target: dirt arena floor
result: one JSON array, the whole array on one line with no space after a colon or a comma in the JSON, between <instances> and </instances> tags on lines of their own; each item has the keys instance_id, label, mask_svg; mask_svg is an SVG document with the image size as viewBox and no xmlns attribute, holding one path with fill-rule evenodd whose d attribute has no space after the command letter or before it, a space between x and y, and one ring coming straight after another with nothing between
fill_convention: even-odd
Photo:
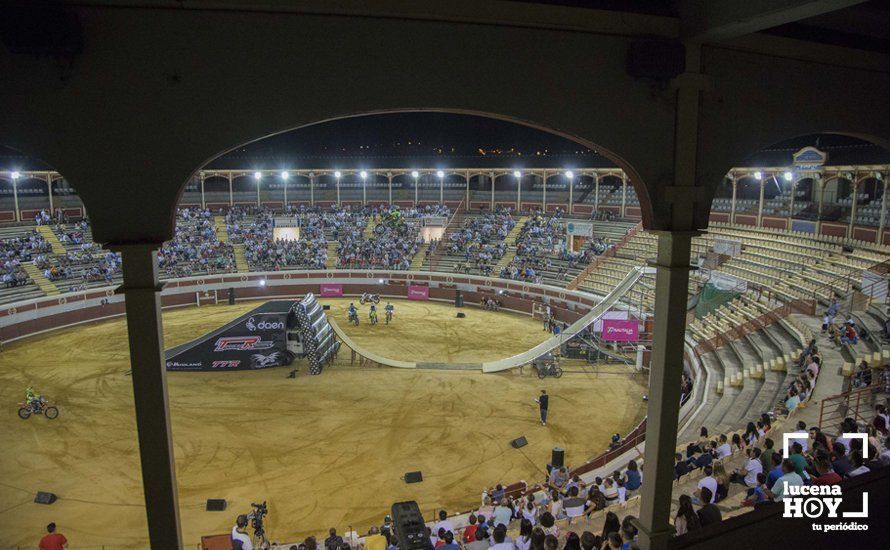
<instances>
[{"instance_id":1,"label":"dirt arena floor","mask_svg":"<svg viewBox=\"0 0 890 550\"><path fill-rule=\"evenodd\" d=\"M629 376L623 367L573 367L559 380L538 381L529 370L486 375L475 371L410 370L352 367L347 351L320 376L309 376L303 364L296 379L286 379L287 368L222 373L168 373L181 514L186 546L196 545L202 535L228 532L237 514L249 512L249 502L268 500L267 532L273 540L291 541L335 527L343 533L349 525L362 532L382 519L393 501L417 499L425 515L440 507L455 511L477 506L481 489L499 481L538 480L554 445L567 449L567 461L573 465L605 450L611 433L629 431L644 415L645 379ZM54 520L75 548L148 548L124 320L114 320L57 331L8 345L0 356L0 439L5 447L0 462L0 548L35 547L47 523ZM351 336L374 351L400 359L465 362L499 358L525 350L546 337L539 322L525 316L466 308L467 319L455 319L453 306L438 303L397 301L395 324L370 327L363 316L361 327L349 327L343 321L348 300L335 300L331 310ZM171 310L163 314L167 347L191 340L258 305L254 303ZM54 422L40 416L22 421L15 410L29 384L58 404L62 414ZM542 387L552 394L549 426L539 426L534 398ZM51 506L32 503L36 490L53 491L61 498ZM228 499L225 513L203 511L207 498ZM399 477L414 469L423 471L424 482L407 486ZM519 451L510 447L509 440L525 434L530 444Z\"/></svg>"}]
</instances>

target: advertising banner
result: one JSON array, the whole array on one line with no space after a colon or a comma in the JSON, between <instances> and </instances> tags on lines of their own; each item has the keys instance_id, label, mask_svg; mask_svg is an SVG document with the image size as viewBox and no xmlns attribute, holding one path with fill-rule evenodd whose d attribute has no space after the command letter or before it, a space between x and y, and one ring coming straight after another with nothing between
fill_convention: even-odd
<instances>
[{"instance_id":1,"label":"advertising banner","mask_svg":"<svg viewBox=\"0 0 890 550\"><path fill-rule=\"evenodd\" d=\"M567 223L566 229L567 234L572 236L589 237L587 238L593 237L593 223L578 222L572 221Z\"/></svg>"},{"instance_id":2,"label":"advertising banner","mask_svg":"<svg viewBox=\"0 0 890 550\"><path fill-rule=\"evenodd\" d=\"M631 320L603 319L602 339L606 341L610 341L633 342L638 340L638 332L639 328L638 321Z\"/></svg>"},{"instance_id":3,"label":"advertising banner","mask_svg":"<svg viewBox=\"0 0 890 550\"><path fill-rule=\"evenodd\" d=\"M628 311L620 310L612 310L604 313L602 317L594 322L593 329L596 333L602 332L602 325L603 321L607 319L611 319L626 320L630 318Z\"/></svg>"},{"instance_id":4,"label":"advertising banner","mask_svg":"<svg viewBox=\"0 0 890 550\"><path fill-rule=\"evenodd\" d=\"M343 297L343 288L342 284L326 283L322 283L320 286L320 297Z\"/></svg>"},{"instance_id":5,"label":"advertising banner","mask_svg":"<svg viewBox=\"0 0 890 550\"><path fill-rule=\"evenodd\" d=\"M413 285L409 285L408 288L407 298L413 300L429 300L429 286Z\"/></svg>"}]
</instances>

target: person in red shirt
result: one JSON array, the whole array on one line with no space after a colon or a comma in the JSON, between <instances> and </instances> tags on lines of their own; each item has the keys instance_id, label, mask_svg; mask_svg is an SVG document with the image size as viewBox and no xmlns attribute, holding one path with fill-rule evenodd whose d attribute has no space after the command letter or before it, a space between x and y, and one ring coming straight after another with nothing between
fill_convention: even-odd
<instances>
[{"instance_id":1,"label":"person in red shirt","mask_svg":"<svg viewBox=\"0 0 890 550\"><path fill-rule=\"evenodd\" d=\"M819 476L813 479L812 484L815 485L838 485L842 480L841 476L836 473L832 468L830 463L827 459L821 458L816 461L815 466Z\"/></svg>"},{"instance_id":2,"label":"person in red shirt","mask_svg":"<svg viewBox=\"0 0 890 550\"><path fill-rule=\"evenodd\" d=\"M65 536L59 533L56 533L56 523L51 523L47 525L47 532L49 533L42 538L39 544L39 550L65 550L68 546L68 542Z\"/></svg>"}]
</instances>

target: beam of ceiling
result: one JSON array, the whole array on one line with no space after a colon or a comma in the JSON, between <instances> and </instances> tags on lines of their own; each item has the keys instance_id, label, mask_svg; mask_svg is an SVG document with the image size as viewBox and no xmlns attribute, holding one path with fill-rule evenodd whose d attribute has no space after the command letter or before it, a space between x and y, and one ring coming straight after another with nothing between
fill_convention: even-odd
<instances>
[{"instance_id":1,"label":"beam of ceiling","mask_svg":"<svg viewBox=\"0 0 890 550\"><path fill-rule=\"evenodd\" d=\"M683 0L680 5L681 23L681 32L683 39L695 42L717 42L755 33L762 30L820 15L861 3L865 0L747 0L743 2L736 0Z\"/></svg>"}]
</instances>

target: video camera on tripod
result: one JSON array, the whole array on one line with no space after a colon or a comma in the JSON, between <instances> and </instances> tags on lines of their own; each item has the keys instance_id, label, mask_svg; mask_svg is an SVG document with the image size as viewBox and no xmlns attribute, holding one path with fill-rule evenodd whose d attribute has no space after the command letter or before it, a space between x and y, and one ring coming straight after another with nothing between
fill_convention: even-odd
<instances>
[{"instance_id":1,"label":"video camera on tripod","mask_svg":"<svg viewBox=\"0 0 890 550\"><path fill-rule=\"evenodd\" d=\"M268 513L268 509L266 501L263 501L262 504L250 503L253 509L247 517L254 531L254 538L261 540L265 540L265 535L264 530L263 519Z\"/></svg>"}]
</instances>

